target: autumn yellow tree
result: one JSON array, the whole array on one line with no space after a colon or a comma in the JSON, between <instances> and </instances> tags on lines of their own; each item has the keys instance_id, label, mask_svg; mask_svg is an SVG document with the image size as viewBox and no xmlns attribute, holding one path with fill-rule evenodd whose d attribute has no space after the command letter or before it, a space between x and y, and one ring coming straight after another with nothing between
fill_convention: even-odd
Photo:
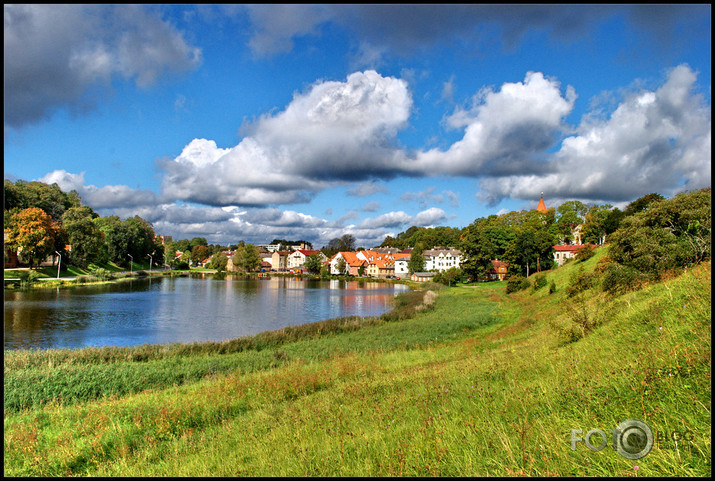
<instances>
[{"instance_id":1,"label":"autumn yellow tree","mask_svg":"<svg viewBox=\"0 0 715 481\"><path fill-rule=\"evenodd\" d=\"M32 269L34 261L40 262L54 252L55 240L62 230L53 221L51 217L43 210L39 208L28 208L12 214L9 225L5 232L7 236L6 245L18 250L21 256L28 260Z\"/></svg>"}]
</instances>

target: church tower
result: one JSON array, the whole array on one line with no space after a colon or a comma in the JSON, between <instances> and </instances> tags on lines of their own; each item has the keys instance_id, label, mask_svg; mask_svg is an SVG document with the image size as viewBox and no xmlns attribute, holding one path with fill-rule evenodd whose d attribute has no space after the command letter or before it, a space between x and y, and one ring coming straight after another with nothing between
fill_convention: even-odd
<instances>
[{"instance_id":1,"label":"church tower","mask_svg":"<svg viewBox=\"0 0 715 481\"><path fill-rule=\"evenodd\" d=\"M544 202L543 197L543 192L541 193L541 197L540 199L537 207L536 210L540 212L545 213L547 212L547 209Z\"/></svg>"}]
</instances>

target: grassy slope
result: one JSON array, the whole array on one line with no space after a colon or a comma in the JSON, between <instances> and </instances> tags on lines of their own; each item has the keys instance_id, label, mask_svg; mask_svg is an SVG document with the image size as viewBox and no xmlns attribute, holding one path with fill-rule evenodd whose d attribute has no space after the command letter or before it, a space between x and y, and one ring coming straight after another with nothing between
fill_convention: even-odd
<instances>
[{"instance_id":1,"label":"grassy slope","mask_svg":"<svg viewBox=\"0 0 715 481\"><path fill-rule=\"evenodd\" d=\"M362 475L705 475L710 472L710 262L682 276L615 299L607 299L595 289L583 308L601 324L579 342L564 343L553 326L569 324L565 288L575 270L592 270L603 252L583 264L571 263L547 275L559 288L550 296L548 287L505 295L503 282L441 290L435 307L404 321L349 321L351 327L291 336L287 342L255 342L252 348L228 350L172 347L96 353L6 353L5 468L6 475ZM609 449L592 453L581 444L575 452L570 449L571 428L609 430L630 417L647 422L656 432L693 431L694 441L656 447L644 458L631 462ZM37 405L22 410L8 409L8 399L21 390ZM116 386L94 393L91 386ZM75 388L61 391L72 380L77 379ZM135 387L124 392L118 387L124 383Z\"/></svg>"}]
</instances>

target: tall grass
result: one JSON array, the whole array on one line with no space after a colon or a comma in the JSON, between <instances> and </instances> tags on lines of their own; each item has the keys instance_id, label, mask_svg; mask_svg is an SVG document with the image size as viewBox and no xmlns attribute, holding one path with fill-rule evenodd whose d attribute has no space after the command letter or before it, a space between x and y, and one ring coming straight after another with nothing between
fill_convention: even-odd
<instances>
[{"instance_id":1,"label":"tall grass","mask_svg":"<svg viewBox=\"0 0 715 481\"><path fill-rule=\"evenodd\" d=\"M597 252L594 258L543 274L558 285L556 292L529 289L506 295L504 282L440 290L433 305L399 321L375 318L357 328L310 334L264 348L220 353L205 348L179 354L179 346L166 346L167 353L135 361L110 356L111 361L80 352L64 355L52 369L45 365L53 358L45 353L23 353L6 366L6 397L8 392L7 375L76 368L78 377L97 368L108 368L107 377L116 370L126 380L147 375L143 368L167 369L235 362L236 366L175 384L160 383L133 393L108 392L107 396L68 403L53 396L51 402L5 412L5 475L188 476L686 476L704 476L710 472L710 262L677 277L622 296L608 296L594 287L583 290L585 310L598 315L599 323L578 339L564 344L551 322L571 323L565 305L570 280L582 265L588 273L602 255ZM582 444L571 451L570 430L611 429L629 418L641 419L662 435L690 432L688 441L660 443L644 458L632 462L609 449L593 453ZM425 305L425 291L415 296L410 306ZM259 368L245 368L251 359Z\"/></svg>"}]
</instances>

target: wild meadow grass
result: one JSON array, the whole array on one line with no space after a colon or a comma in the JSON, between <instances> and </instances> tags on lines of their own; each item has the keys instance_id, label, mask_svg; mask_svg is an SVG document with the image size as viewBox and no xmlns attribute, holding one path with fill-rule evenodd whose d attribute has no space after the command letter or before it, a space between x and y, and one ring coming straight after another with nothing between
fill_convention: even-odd
<instances>
[{"instance_id":1,"label":"wild meadow grass","mask_svg":"<svg viewBox=\"0 0 715 481\"><path fill-rule=\"evenodd\" d=\"M5 353L5 475L192 476L705 476L711 471L710 358L710 262L670 279L618 297L609 297L593 286L582 299L569 298L566 289L582 268L592 272L603 253L545 274L558 288L550 295L548 287L505 294L505 282L459 286L437 291L413 291L400 298L395 312L380 318L333 320L222 343ZM571 429L612 429L629 418L646 422L661 439L648 455L636 461L625 459L610 447L595 453L582 444L571 450ZM581 320L570 312L569 301L594 324L583 336L565 337L563 332ZM676 431L687 438L664 441Z\"/></svg>"}]
</instances>

